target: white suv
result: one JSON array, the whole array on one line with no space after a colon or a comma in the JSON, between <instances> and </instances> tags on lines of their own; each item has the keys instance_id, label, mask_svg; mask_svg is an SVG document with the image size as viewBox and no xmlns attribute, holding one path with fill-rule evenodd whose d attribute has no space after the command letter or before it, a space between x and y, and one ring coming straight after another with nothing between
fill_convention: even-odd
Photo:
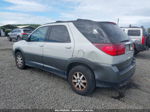
<instances>
[{"instance_id":1,"label":"white suv","mask_svg":"<svg viewBox=\"0 0 150 112\"><path fill-rule=\"evenodd\" d=\"M43 70L48 71L67 79L69 82L73 90L77 93L81 95L87 95L93 92L96 87L117 87L126 83L131 77L135 71L135 61L133 57L134 52L132 43L129 39L127 35L114 23L110 22L99 22L88 20L80 20L73 21L61 21L41 26L32 33L27 40L23 40L15 43L13 46L14 55L16 60L16 64L19 69L23 69L28 66L39 68Z\"/></svg>"},{"instance_id":2,"label":"white suv","mask_svg":"<svg viewBox=\"0 0 150 112\"><path fill-rule=\"evenodd\" d=\"M22 40L27 38L28 36L32 31L31 29L25 28L18 28L16 29L15 29L8 33L8 37L7 37L9 41L12 41L14 39L17 41Z\"/></svg>"}]
</instances>

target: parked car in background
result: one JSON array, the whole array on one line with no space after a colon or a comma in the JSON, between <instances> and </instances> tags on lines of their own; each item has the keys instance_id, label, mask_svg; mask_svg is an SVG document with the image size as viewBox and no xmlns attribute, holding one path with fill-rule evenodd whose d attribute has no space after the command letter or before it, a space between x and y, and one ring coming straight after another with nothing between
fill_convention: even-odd
<instances>
[{"instance_id":1,"label":"parked car in background","mask_svg":"<svg viewBox=\"0 0 150 112\"><path fill-rule=\"evenodd\" d=\"M121 27L124 32L127 33L127 34L134 43L135 47L134 45L135 53L136 54L137 54L142 51L147 50L149 49L147 48L149 48L147 44L148 38L148 36L144 29L140 27Z\"/></svg>"},{"instance_id":2,"label":"parked car in background","mask_svg":"<svg viewBox=\"0 0 150 112\"><path fill-rule=\"evenodd\" d=\"M26 39L28 36L32 31L31 29L23 28L18 28L13 30L9 33L8 34L8 40L11 41L14 39L17 41Z\"/></svg>"},{"instance_id":3,"label":"parked car in background","mask_svg":"<svg viewBox=\"0 0 150 112\"><path fill-rule=\"evenodd\" d=\"M75 21L61 21L49 24L44 25L39 27L29 35L28 39L17 42L13 45L13 51L15 58L17 67L20 69L24 69L27 66L35 67L51 72L60 76L68 80L73 90L77 93L81 95L87 95L93 92L96 87L119 87L126 84L131 78L135 71L135 60L133 55L134 53L133 44L130 40L128 36L114 23L110 22L98 22L90 20L84 20L80 19Z\"/></svg>"}]
</instances>

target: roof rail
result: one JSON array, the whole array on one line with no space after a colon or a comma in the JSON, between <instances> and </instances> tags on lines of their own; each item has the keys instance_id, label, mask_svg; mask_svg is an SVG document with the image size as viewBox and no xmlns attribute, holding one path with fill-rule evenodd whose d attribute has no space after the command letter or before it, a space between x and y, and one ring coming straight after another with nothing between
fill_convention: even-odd
<instances>
[{"instance_id":1,"label":"roof rail","mask_svg":"<svg viewBox=\"0 0 150 112\"><path fill-rule=\"evenodd\" d=\"M63 21L59 20L55 22L43 24L43 25L56 23L62 23L71 22L84 21L88 21L95 22L99 22L104 23L102 22L106 23L108 23L106 22L115 24L117 23L106 21L95 21L87 19L78 19L76 20Z\"/></svg>"},{"instance_id":2,"label":"roof rail","mask_svg":"<svg viewBox=\"0 0 150 112\"><path fill-rule=\"evenodd\" d=\"M80 21L91 21L93 20L83 19L79 19L75 20L63 21L59 20L55 22L50 23L46 23L46 24L59 23L69 22ZM45 24L44 23L44 25L45 25Z\"/></svg>"}]
</instances>

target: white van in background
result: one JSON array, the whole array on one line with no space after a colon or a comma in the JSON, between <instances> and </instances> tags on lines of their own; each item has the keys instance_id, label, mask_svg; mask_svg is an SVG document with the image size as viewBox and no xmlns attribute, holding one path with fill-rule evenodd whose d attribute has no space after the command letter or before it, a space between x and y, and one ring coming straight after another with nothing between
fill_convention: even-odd
<instances>
[{"instance_id":1,"label":"white van in background","mask_svg":"<svg viewBox=\"0 0 150 112\"><path fill-rule=\"evenodd\" d=\"M121 27L122 30L126 33L127 33L127 34L130 38L135 44L135 54L139 53L141 51L147 50L148 49L147 42L146 43L148 36L144 29L140 27Z\"/></svg>"}]
</instances>

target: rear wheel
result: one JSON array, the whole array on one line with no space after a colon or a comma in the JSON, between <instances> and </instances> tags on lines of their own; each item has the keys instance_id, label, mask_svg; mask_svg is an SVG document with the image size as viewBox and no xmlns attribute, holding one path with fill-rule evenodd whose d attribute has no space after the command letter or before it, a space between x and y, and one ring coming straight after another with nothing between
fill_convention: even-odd
<instances>
[{"instance_id":1,"label":"rear wheel","mask_svg":"<svg viewBox=\"0 0 150 112\"><path fill-rule=\"evenodd\" d=\"M17 52L15 56L16 66L20 69L25 69L25 60L21 52Z\"/></svg>"},{"instance_id":2,"label":"rear wheel","mask_svg":"<svg viewBox=\"0 0 150 112\"><path fill-rule=\"evenodd\" d=\"M70 70L68 79L71 86L73 90L74 91L79 94L82 95L88 95L92 93L94 91L95 87L95 80L94 75L91 70L87 67L80 65L78 66L76 66Z\"/></svg>"}]
</instances>

